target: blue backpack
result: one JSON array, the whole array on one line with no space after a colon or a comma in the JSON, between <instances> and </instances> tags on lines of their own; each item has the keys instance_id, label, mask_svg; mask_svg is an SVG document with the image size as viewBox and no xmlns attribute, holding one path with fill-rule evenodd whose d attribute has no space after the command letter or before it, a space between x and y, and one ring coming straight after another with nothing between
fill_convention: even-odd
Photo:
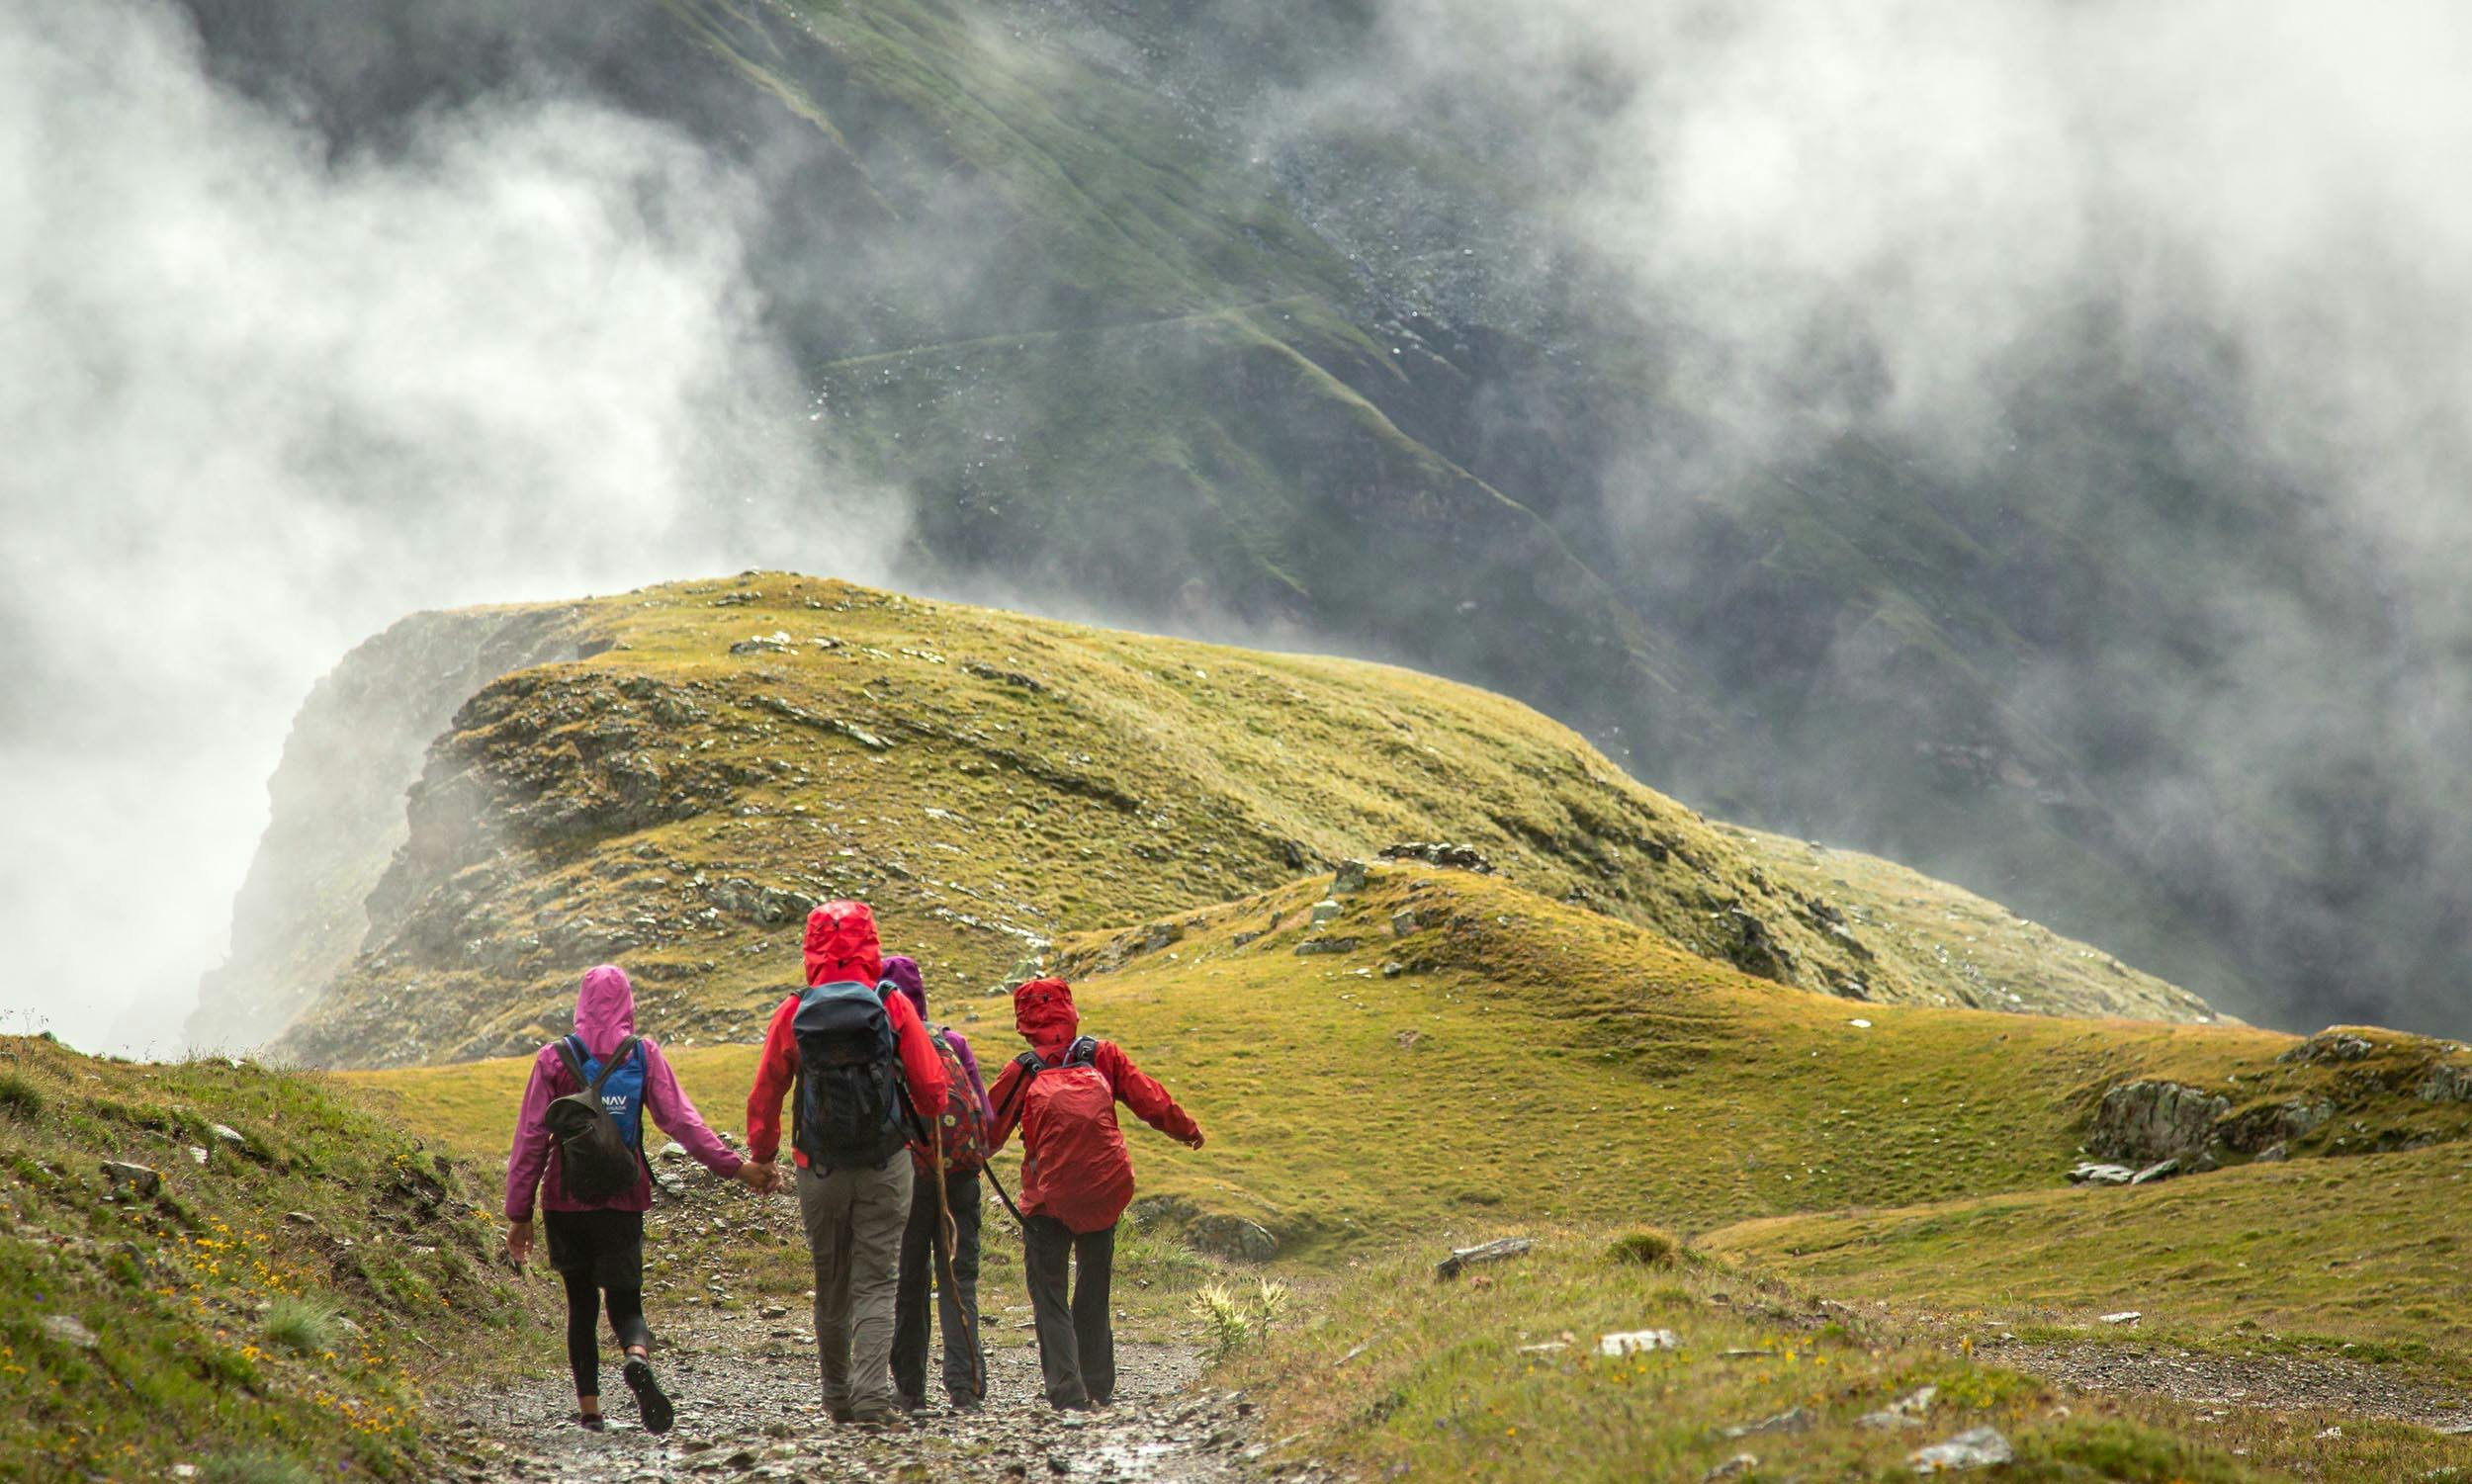
<instances>
[{"instance_id":1,"label":"blue backpack","mask_svg":"<svg viewBox=\"0 0 2472 1484\"><path fill-rule=\"evenodd\" d=\"M799 1060L794 1145L817 1173L855 1168L878 1169L907 1145L898 1051L889 1013L876 988L854 981L822 984L803 991L793 1021Z\"/></svg>"},{"instance_id":2,"label":"blue backpack","mask_svg":"<svg viewBox=\"0 0 2472 1484\"><path fill-rule=\"evenodd\" d=\"M571 1035L557 1043L564 1063L579 1085L579 1091L553 1100L544 1119L559 1151L562 1186L571 1197L587 1202L601 1202L632 1190L639 1175L646 1069L637 1038L628 1036L605 1063L587 1057L580 1035Z\"/></svg>"}]
</instances>

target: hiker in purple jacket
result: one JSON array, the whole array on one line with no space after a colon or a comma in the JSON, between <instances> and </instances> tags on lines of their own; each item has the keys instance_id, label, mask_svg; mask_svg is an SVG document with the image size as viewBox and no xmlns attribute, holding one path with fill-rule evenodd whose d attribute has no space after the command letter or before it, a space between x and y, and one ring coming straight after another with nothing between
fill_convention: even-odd
<instances>
[{"instance_id":1,"label":"hiker in purple jacket","mask_svg":"<svg viewBox=\"0 0 2472 1484\"><path fill-rule=\"evenodd\" d=\"M930 1039L948 1074L947 1107L936 1131L944 1148L944 1197L954 1222L951 1282L937 1266L936 1238L942 1215L929 1149L913 1143L914 1177L912 1206L900 1250L892 1361L896 1391L905 1410L918 1411L925 1407L929 1334L928 1290L932 1279L943 1338L941 1378L948 1400L956 1410L975 1410L983 1399L986 1365L983 1346L977 1344L976 1294L980 1264L981 1194L980 1174L985 1162L985 1130L992 1121L986 1086L970 1044L959 1031L947 1025L932 1031ZM907 998L925 1024L927 1004L920 967L913 958L893 954L882 960L883 983Z\"/></svg>"},{"instance_id":2,"label":"hiker in purple jacket","mask_svg":"<svg viewBox=\"0 0 2472 1484\"><path fill-rule=\"evenodd\" d=\"M598 1312L605 1296L609 1322L627 1355L623 1373L649 1433L665 1433L673 1423L673 1409L648 1362L651 1336L642 1309L644 1212L651 1206L652 1181L642 1154L642 1117L647 1114L708 1169L762 1192L775 1184L773 1168L742 1160L707 1127L654 1041L634 1038L634 1000L628 976L614 965L601 965L582 976L573 1035L544 1046L535 1057L509 1157L505 1205L508 1253L520 1266L534 1246L533 1213L536 1187L544 1208L549 1262L564 1279L569 1305L568 1353L578 1399L577 1424L596 1433L606 1427L599 1405ZM547 1119L552 1101L583 1091L570 1057L587 1079L599 1078L603 1104L633 1147L637 1170L633 1187L596 1202L570 1195Z\"/></svg>"}]
</instances>

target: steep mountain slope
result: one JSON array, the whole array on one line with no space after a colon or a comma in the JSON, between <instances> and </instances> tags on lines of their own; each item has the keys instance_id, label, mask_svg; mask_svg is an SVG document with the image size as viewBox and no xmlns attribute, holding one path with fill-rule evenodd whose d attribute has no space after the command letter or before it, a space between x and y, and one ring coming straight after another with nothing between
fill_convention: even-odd
<instances>
[{"instance_id":1,"label":"steep mountain slope","mask_svg":"<svg viewBox=\"0 0 2472 1484\"><path fill-rule=\"evenodd\" d=\"M2296 1018L2310 999L2418 1004L2434 1030L2464 909L2448 830L2428 825L2427 800L2464 797L2442 739L2449 695L2389 562L2272 465L2226 371L2239 357L2193 327L2162 363L2127 340L2131 310L2102 299L2029 336L1980 390L1998 410L1980 446L1948 447L1874 410L1860 347L1814 346L1810 395L1844 428L1701 468L1730 438L1691 393L1692 305L1648 303L1573 221L1551 131L1520 132L1532 87L1614 106L1651 86L1600 56L1545 79L1478 68L1427 93L1377 77L1401 32L1384 6L1110 6L1075 0L644 0L420 7L189 0L218 67L314 119L341 150L396 147L443 105L571 86L674 125L747 173L761 200L748 269L809 381L830 456L915 497L913 586L1063 588L1157 620L1318 635L1508 691L1569 723L1641 777L1741 819L1862 845L1989 892L2237 1009Z\"/></svg>"},{"instance_id":2,"label":"steep mountain slope","mask_svg":"<svg viewBox=\"0 0 2472 1484\"><path fill-rule=\"evenodd\" d=\"M1515 883L1652 927L1681 948L1787 984L1865 999L2207 1019L2200 1001L1957 892L1875 862L1718 827L1627 778L1570 732L1504 698L1383 666L1161 640L918 600L788 574L751 572L734 582L676 584L536 611L531 643L590 656L496 677L463 704L411 794L399 849L367 898L368 930L339 974L324 959L242 958L213 984L200 1025L239 1024L249 1005L306 1005L278 1045L322 1065L376 1065L492 1054L538 1041L584 962L623 955L676 1033L745 1039L796 964L784 941L811 901L840 892L868 897L944 981L983 985L1061 934L1217 902L1401 840L1461 839L1491 856ZM372 860L397 827L285 814L271 830L262 878L330 888L322 862ZM349 658L329 694L395 697L397 647L379 643ZM295 899L248 897L234 941L254 944L312 912ZM364 791L384 792L390 762L374 753ZM352 725L321 699L312 731ZM279 778L278 805L313 795Z\"/></svg>"}]
</instances>

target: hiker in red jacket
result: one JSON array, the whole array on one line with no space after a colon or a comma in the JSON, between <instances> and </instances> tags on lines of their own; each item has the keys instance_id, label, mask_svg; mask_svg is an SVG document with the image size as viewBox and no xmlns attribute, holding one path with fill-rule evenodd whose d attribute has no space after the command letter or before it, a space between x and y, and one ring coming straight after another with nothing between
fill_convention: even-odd
<instances>
[{"instance_id":1,"label":"hiker in red jacket","mask_svg":"<svg viewBox=\"0 0 2472 1484\"><path fill-rule=\"evenodd\" d=\"M914 1186L909 1145L912 1115L931 1128L944 1112L946 1074L917 1012L902 995L880 993L882 958L872 911L862 903L839 901L819 905L809 915L805 942L807 990L787 998L770 1021L748 1112L748 1142L755 1160L770 1161L780 1148L783 1097L797 1087L793 1125L797 1191L816 1275L814 1313L826 1407L835 1420L894 1430L908 1427L892 1387L891 1366L898 1259Z\"/></svg>"},{"instance_id":2,"label":"hiker in red jacket","mask_svg":"<svg viewBox=\"0 0 2472 1484\"><path fill-rule=\"evenodd\" d=\"M1023 1139L1020 1203L1026 1273L1047 1397L1055 1408L1085 1410L1108 1403L1115 1380L1110 1302L1113 1232L1134 1191L1132 1165L1113 1110L1119 1099L1153 1127L1197 1151L1205 1141L1196 1123L1114 1043L1079 1035L1079 1018L1068 984L1057 978L1025 982L1015 991L1016 1029L1033 1049L1010 1064L991 1093L995 1117L988 1142L999 1149L1017 1124ZM1068 1266L1080 1269L1067 1300Z\"/></svg>"}]
</instances>

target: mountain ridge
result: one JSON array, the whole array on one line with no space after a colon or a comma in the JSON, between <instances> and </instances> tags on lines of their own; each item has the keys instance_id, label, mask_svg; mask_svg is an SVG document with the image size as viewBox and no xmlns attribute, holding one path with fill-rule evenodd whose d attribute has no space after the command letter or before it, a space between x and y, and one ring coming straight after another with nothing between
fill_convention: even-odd
<instances>
[{"instance_id":1,"label":"mountain ridge","mask_svg":"<svg viewBox=\"0 0 2472 1484\"><path fill-rule=\"evenodd\" d=\"M356 651L309 704L274 790L279 810L234 926L235 961L212 979L195 1026L210 1041L268 1013L291 1021L277 1047L322 1065L368 1065L480 1055L538 1036L578 957L626 956L659 1004L704 1034L740 1035L787 971L763 944L823 895L867 895L936 971L986 986L1064 935L1222 902L1401 840L1465 840L1517 882L1649 927L1693 952L1780 982L1860 999L2213 1019L2203 1002L1957 890L1872 858L1720 826L1633 781L1575 735L1506 698L1384 665L1136 636L774 572L598 598L417 617ZM366 883L364 932L331 901L345 882ZM336 924L301 959L286 931L310 919ZM421 725L436 725L416 781L403 778ZM408 802L394 818L378 802L408 781Z\"/></svg>"}]
</instances>

